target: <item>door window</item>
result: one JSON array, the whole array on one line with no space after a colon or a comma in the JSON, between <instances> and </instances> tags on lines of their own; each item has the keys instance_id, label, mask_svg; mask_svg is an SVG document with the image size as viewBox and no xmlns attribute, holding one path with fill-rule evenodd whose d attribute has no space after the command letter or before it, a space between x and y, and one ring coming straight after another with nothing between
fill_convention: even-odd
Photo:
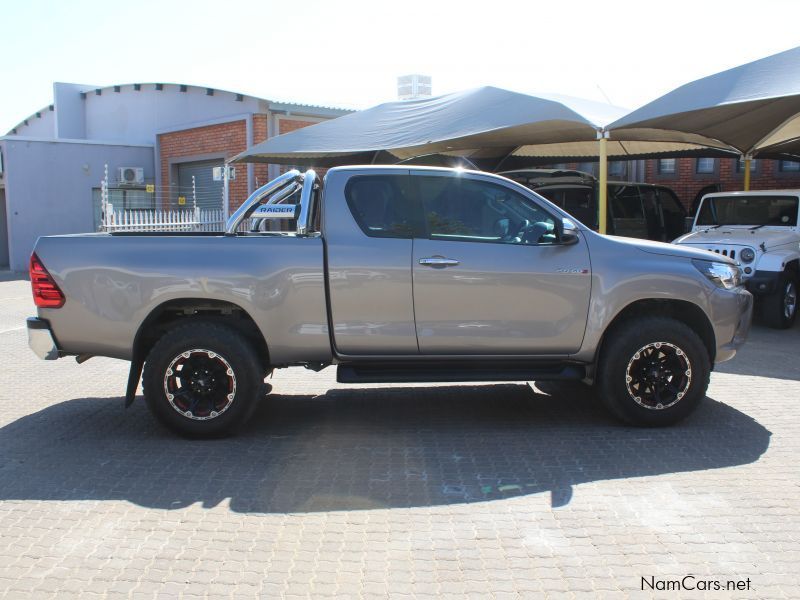
<instances>
[{"instance_id":1,"label":"door window","mask_svg":"<svg viewBox=\"0 0 800 600\"><path fill-rule=\"evenodd\" d=\"M597 211L594 199L595 191L592 186L574 186L576 187L554 188L542 188L535 190L537 194L543 196L557 206L567 212L582 223L593 228L597 228Z\"/></svg>"},{"instance_id":2,"label":"door window","mask_svg":"<svg viewBox=\"0 0 800 600\"><path fill-rule=\"evenodd\" d=\"M687 213L674 193L669 188L657 188L658 196L662 210L666 236L668 240L672 240L680 235L684 232L685 220Z\"/></svg>"},{"instance_id":3,"label":"door window","mask_svg":"<svg viewBox=\"0 0 800 600\"><path fill-rule=\"evenodd\" d=\"M348 206L359 227L369 237L412 238L417 230L415 222L414 207L407 191L408 175L370 175L354 177L349 181L345 190L345 195Z\"/></svg>"},{"instance_id":4,"label":"door window","mask_svg":"<svg viewBox=\"0 0 800 600\"><path fill-rule=\"evenodd\" d=\"M429 239L475 242L517 244L554 244L557 240L554 217L529 199L508 188L484 181L460 177L436 176L414 177L422 202Z\"/></svg>"},{"instance_id":5,"label":"door window","mask_svg":"<svg viewBox=\"0 0 800 600\"><path fill-rule=\"evenodd\" d=\"M545 198L560 208L564 209L564 190L557 188L541 188L534 191Z\"/></svg>"},{"instance_id":6,"label":"door window","mask_svg":"<svg viewBox=\"0 0 800 600\"><path fill-rule=\"evenodd\" d=\"M610 202L614 218L621 219L643 219L644 217L641 201L636 186L629 186L610 186Z\"/></svg>"},{"instance_id":7,"label":"door window","mask_svg":"<svg viewBox=\"0 0 800 600\"><path fill-rule=\"evenodd\" d=\"M583 223L591 227L595 227L597 223L597 211L594 205L594 189L589 187L564 190L564 196L563 209L570 214Z\"/></svg>"},{"instance_id":8,"label":"door window","mask_svg":"<svg viewBox=\"0 0 800 600\"><path fill-rule=\"evenodd\" d=\"M640 191L646 219L647 238L653 240L664 241L664 227L663 220L657 200L657 193L654 188L646 186L640 186Z\"/></svg>"}]
</instances>

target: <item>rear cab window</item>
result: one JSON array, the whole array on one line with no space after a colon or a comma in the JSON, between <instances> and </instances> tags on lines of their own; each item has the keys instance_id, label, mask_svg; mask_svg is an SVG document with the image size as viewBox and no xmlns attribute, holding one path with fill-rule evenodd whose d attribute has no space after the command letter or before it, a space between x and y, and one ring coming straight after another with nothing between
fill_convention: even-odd
<instances>
[{"instance_id":1,"label":"rear cab window","mask_svg":"<svg viewBox=\"0 0 800 600\"><path fill-rule=\"evenodd\" d=\"M418 205L409 191L409 177L406 173L396 175L364 175L356 176L349 180L345 189L346 202L358 226L368 237L399 238L411 239L420 229Z\"/></svg>"}]
</instances>

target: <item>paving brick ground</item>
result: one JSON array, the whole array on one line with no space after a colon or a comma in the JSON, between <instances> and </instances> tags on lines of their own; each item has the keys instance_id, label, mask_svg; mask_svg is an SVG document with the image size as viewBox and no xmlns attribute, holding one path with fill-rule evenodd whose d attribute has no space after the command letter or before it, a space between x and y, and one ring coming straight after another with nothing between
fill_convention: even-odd
<instances>
[{"instance_id":1,"label":"paving brick ground","mask_svg":"<svg viewBox=\"0 0 800 600\"><path fill-rule=\"evenodd\" d=\"M127 412L121 407L127 363L109 360L39 362L27 349L23 318L33 312L27 281L0 281L0 598L201 598L278 597L425 598L650 597L642 588L642 577L665 581L693 574L698 580L750 580L749 592L661 591L658 597L800 598L800 328L779 332L756 327L744 352L713 375L707 402L687 423L666 430L641 430L620 426L597 407L580 386L479 385L346 387L335 384L332 369L317 375L298 369L278 374L272 394L238 438L196 443L174 438L155 423L140 400Z\"/></svg>"}]
</instances>

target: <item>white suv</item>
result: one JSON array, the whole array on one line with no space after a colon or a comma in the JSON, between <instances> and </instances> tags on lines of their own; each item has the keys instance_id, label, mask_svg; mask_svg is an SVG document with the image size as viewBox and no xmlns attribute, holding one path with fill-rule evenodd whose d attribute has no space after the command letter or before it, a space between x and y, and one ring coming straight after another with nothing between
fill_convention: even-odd
<instances>
[{"instance_id":1,"label":"white suv","mask_svg":"<svg viewBox=\"0 0 800 600\"><path fill-rule=\"evenodd\" d=\"M691 232L676 239L673 243L698 247L732 258L742 267L744 280L749 291L756 297L764 320L771 326L777 328L791 328L797 314L798 294L798 280L800 276L800 227L798 221L800 190L745 191L711 193L703 197L694 220Z\"/></svg>"}]
</instances>

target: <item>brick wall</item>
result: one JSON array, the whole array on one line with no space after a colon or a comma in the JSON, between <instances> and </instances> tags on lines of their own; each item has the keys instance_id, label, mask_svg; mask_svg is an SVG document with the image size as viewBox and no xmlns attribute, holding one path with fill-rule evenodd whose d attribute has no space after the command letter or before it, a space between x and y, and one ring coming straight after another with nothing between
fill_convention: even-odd
<instances>
[{"instance_id":1,"label":"brick wall","mask_svg":"<svg viewBox=\"0 0 800 600\"><path fill-rule=\"evenodd\" d=\"M658 173L658 160L647 160L645 167L645 182L665 185L673 189L687 208L691 209L697 195L702 189L715 184L720 185L722 191L737 191L743 189L743 172L736 172L737 159L715 159L714 173L702 174L696 172L697 159L691 158L681 158L676 160L676 174ZM800 188L800 173L784 173L779 171L779 161L771 160L755 160L755 171L751 172L751 190L777 189Z\"/></svg>"},{"instance_id":2,"label":"brick wall","mask_svg":"<svg viewBox=\"0 0 800 600\"><path fill-rule=\"evenodd\" d=\"M257 114L253 116L253 143L256 144L266 140L268 136L268 116L265 114ZM258 187L269 181L268 165L261 163L254 163L254 170L255 186Z\"/></svg>"},{"instance_id":3,"label":"brick wall","mask_svg":"<svg viewBox=\"0 0 800 600\"><path fill-rule=\"evenodd\" d=\"M166 209L171 197L168 191L178 184L177 175L170 173L169 163L171 159L222 153L226 160L246 149L246 120L233 121L233 122L188 129L159 135L158 140L161 164L161 178L163 190L162 201ZM235 210L248 196L246 167L239 167L235 181L230 182L229 202L231 210Z\"/></svg>"},{"instance_id":4,"label":"brick wall","mask_svg":"<svg viewBox=\"0 0 800 600\"><path fill-rule=\"evenodd\" d=\"M158 135L162 188L159 192L163 209L167 208L175 199L170 192L178 183L177 174L170 173L170 161L178 158L199 157L216 154L223 155L226 160L247 149L246 120L240 120L227 123L193 128ZM229 203L231 212L239 207L249 194L247 183L247 165L238 165L236 179L230 183ZM258 144L268 138L268 114L253 114L253 143ZM287 133L316 123L317 121L281 117L278 122L279 134ZM261 186L269 180L269 164L255 163L254 168L255 186ZM283 172L292 167L280 164L280 171ZM324 175L325 169L315 169L320 175Z\"/></svg>"},{"instance_id":5,"label":"brick wall","mask_svg":"<svg viewBox=\"0 0 800 600\"><path fill-rule=\"evenodd\" d=\"M312 125L318 121L311 121L281 117L278 122L278 134L284 134ZM283 173L293 168L297 168L302 172L310 167L302 166L295 167L292 165L279 165L279 172ZM320 177L324 176L327 169L311 166Z\"/></svg>"},{"instance_id":6,"label":"brick wall","mask_svg":"<svg viewBox=\"0 0 800 600\"><path fill-rule=\"evenodd\" d=\"M279 119L279 134L284 134L311 125L315 123L310 121L284 118Z\"/></svg>"},{"instance_id":7,"label":"brick wall","mask_svg":"<svg viewBox=\"0 0 800 600\"><path fill-rule=\"evenodd\" d=\"M737 159L715 159L713 173L696 173L697 158L678 158L676 162L676 172L667 174L658 172L658 160L645 160L645 175L641 180L646 183L664 185L675 191L681 201L687 209L692 210L697 195L710 186L719 185L721 191L739 191L743 189L743 172L736 172ZM800 172L780 172L779 161L763 159L754 160L755 170L751 172L751 190L781 189L800 189ZM571 162L563 164L564 169L587 170L586 163ZM591 170L593 174L597 175L597 166L595 162Z\"/></svg>"}]
</instances>

